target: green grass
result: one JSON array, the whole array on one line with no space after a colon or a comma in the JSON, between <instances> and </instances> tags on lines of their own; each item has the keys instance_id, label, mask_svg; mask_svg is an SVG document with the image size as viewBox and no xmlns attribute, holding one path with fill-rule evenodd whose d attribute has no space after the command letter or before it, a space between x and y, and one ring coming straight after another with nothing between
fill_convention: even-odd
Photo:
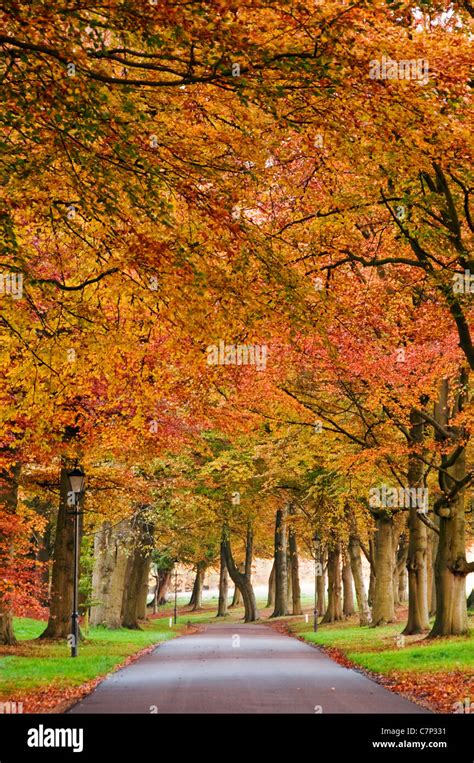
<instances>
[{"instance_id":1,"label":"green grass","mask_svg":"<svg viewBox=\"0 0 474 763\"><path fill-rule=\"evenodd\" d=\"M165 617L148 620L140 632L124 629L112 630L92 626L79 648L79 657L72 659L67 643L36 640L45 627L45 622L26 618L16 618L14 625L19 643L17 647L0 647L0 699L15 700L15 694L22 696L32 691L50 686L60 689L74 687L108 673L129 656L148 646L174 637L182 632L188 622L195 624L216 621L214 602L205 602L205 610L196 612L181 612L177 625L169 627L169 618L172 614L172 606L167 604ZM401 623L373 629L356 625L354 620L320 627L317 633L313 633L311 619L309 623L288 619L288 628L312 644L339 648L354 664L377 673L389 674L395 671L427 673L459 670L472 673L474 669L474 638L464 637L427 641L419 637L406 637L404 647L397 647L396 642L403 627ZM242 620L243 608L231 611L229 621ZM262 609L265 602L258 602Z\"/></svg>"},{"instance_id":2,"label":"green grass","mask_svg":"<svg viewBox=\"0 0 474 763\"><path fill-rule=\"evenodd\" d=\"M474 637L453 637L449 639L439 639L428 641L419 637L405 637L404 646L397 646L396 641L402 630L401 623L378 628L361 627L348 623L321 626L317 633L313 633L311 624L290 624L290 629L308 641L322 646L338 648L356 665L377 673L386 674L396 671L409 672L437 672L459 670L474 672Z\"/></svg>"},{"instance_id":3,"label":"green grass","mask_svg":"<svg viewBox=\"0 0 474 763\"><path fill-rule=\"evenodd\" d=\"M195 612L191 611L188 607L190 593L185 596L178 596L178 608L186 607L186 611L182 611L177 622L196 624L201 624L217 622L239 622L243 621L244 615L244 609L243 604L236 608L228 608L227 618L218 620L216 618L218 600L217 596L207 599L203 599L203 604L202 609ZM259 622L266 622L271 612L266 606L267 598L257 598L257 607L261 616ZM308 610L310 619L312 619L312 608L314 604L314 597L308 594L302 594L301 599L302 608ZM173 616L174 600L172 594L169 600L166 604L159 607L158 613L162 615L165 613L167 617ZM291 620L293 616L284 616L275 620ZM229 594L229 606L233 597Z\"/></svg>"},{"instance_id":4,"label":"green grass","mask_svg":"<svg viewBox=\"0 0 474 763\"><path fill-rule=\"evenodd\" d=\"M65 641L59 643L39 641L35 641L45 626L45 622L24 618L17 618L14 623L16 635L20 642L17 648L0 648L0 697L14 699L15 692L23 693L53 684L57 688L78 686L99 676L105 675L129 656L150 645L172 638L184 630L183 618L170 630L168 618L149 620L140 631L124 629L110 630L100 627L91 627L85 639L79 646L79 656L74 659L70 657L70 650Z\"/></svg>"}]
</instances>

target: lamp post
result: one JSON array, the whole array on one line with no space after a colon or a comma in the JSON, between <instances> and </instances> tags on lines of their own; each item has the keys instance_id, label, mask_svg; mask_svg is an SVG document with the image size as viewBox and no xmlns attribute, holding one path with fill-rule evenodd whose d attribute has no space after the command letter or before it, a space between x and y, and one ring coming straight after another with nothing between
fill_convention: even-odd
<instances>
[{"instance_id":1,"label":"lamp post","mask_svg":"<svg viewBox=\"0 0 474 763\"><path fill-rule=\"evenodd\" d=\"M71 633L72 637L71 650L71 657L78 657L78 641L79 637L78 620L78 595L79 573L79 518L81 513L79 509L79 497L84 490L85 474L76 464L74 469L68 472L68 476L73 500L74 511L69 512L74 518L74 554L73 577L73 606L71 618Z\"/></svg>"},{"instance_id":2,"label":"lamp post","mask_svg":"<svg viewBox=\"0 0 474 763\"><path fill-rule=\"evenodd\" d=\"M321 538L320 534L316 531L313 536L314 549L315 567L315 599L314 608L313 631L316 632L318 628L318 611L317 607L318 603L318 574L320 570L320 546Z\"/></svg>"}]
</instances>

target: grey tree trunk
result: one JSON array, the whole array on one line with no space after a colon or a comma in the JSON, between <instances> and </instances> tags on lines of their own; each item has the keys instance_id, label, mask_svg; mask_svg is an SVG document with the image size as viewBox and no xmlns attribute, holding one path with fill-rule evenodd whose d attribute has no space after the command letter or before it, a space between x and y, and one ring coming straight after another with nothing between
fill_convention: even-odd
<instances>
[{"instance_id":1,"label":"grey tree trunk","mask_svg":"<svg viewBox=\"0 0 474 763\"><path fill-rule=\"evenodd\" d=\"M228 573L225 554L225 550L223 542L221 540L220 553L220 566L219 589L219 593L217 617L226 617L228 614Z\"/></svg>"},{"instance_id":2,"label":"grey tree trunk","mask_svg":"<svg viewBox=\"0 0 474 763\"><path fill-rule=\"evenodd\" d=\"M400 556L403 552L403 537L406 530L406 519L404 513L401 512L393 515L392 536L392 549L393 553L392 566L392 576L393 598L395 608L400 605L399 594L399 574L401 570L400 560Z\"/></svg>"},{"instance_id":3,"label":"grey tree trunk","mask_svg":"<svg viewBox=\"0 0 474 763\"><path fill-rule=\"evenodd\" d=\"M270 608L275 606L275 562L273 561L268 583L268 595L267 600L266 607Z\"/></svg>"},{"instance_id":4,"label":"grey tree trunk","mask_svg":"<svg viewBox=\"0 0 474 763\"><path fill-rule=\"evenodd\" d=\"M343 619L342 604L342 595L341 564L340 545L337 543L329 547L328 552L328 603L325 615L322 620L323 623L332 623Z\"/></svg>"},{"instance_id":5,"label":"grey tree trunk","mask_svg":"<svg viewBox=\"0 0 474 763\"><path fill-rule=\"evenodd\" d=\"M196 595L198 580L197 569L194 577L193 586L190 599L187 606L192 607L195 603L196 599Z\"/></svg>"},{"instance_id":6,"label":"grey tree trunk","mask_svg":"<svg viewBox=\"0 0 474 763\"><path fill-rule=\"evenodd\" d=\"M146 598L146 593L148 589L148 579L153 547L153 529L150 523L139 516L132 522L135 535L135 541L133 549L127 563L126 580L122 603L122 626L134 630L140 629L138 620L143 619L143 603Z\"/></svg>"},{"instance_id":7,"label":"grey tree trunk","mask_svg":"<svg viewBox=\"0 0 474 763\"><path fill-rule=\"evenodd\" d=\"M409 507L409 518L410 538L407 562L408 580L408 622L403 632L406 636L422 633L429 628L428 589L427 546L427 527L419 518L417 508Z\"/></svg>"},{"instance_id":8,"label":"grey tree trunk","mask_svg":"<svg viewBox=\"0 0 474 763\"><path fill-rule=\"evenodd\" d=\"M435 565L436 601L437 606L434 624L428 637L464 635L469 633L466 600L466 577L469 572L474 571L474 564L466 561L466 540L465 497L466 485L471 484L466 465L466 442L468 434L464 428L451 425L449 421L463 411L464 404L468 397L468 372L464 367L460 375L460 382L452 412L448 407L448 384L446 380L442 384L440 399L435 414L436 419L440 422L445 430L449 428L450 438L442 437L454 442L454 447L451 453L442 455L438 478L442 496L435 501L434 510L439 518L439 539Z\"/></svg>"},{"instance_id":9,"label":"grey tree trunk","mask_svg":"<svg viewBox=\"0 0 474 763\"><path fill-rule=\"evenodd\" d=\"M283 616L288 614L288 595L287 572L287 525L286 521L287 515L287 508L286 506L277 510L276 514L275 529L274 554L275 562L275 606L271 617Z\"/></svg>"},{"instance_id":10,"label":"grey tree trunk","mask_svg":"<svg viewBox=\"0 0 474 763\"><path fill-rule=\"evenodd\" d=\"M351 533L349 540L349 548L348 546L351 567L356 593L360 626L366 626L370 624L371 620L371 615L364 583L363 577L360 545L358 537Z\"/></svg>"},{"instance_id":11,"label":"grey tree trunk","mask_svg":"<svg viewBox=\"0 0 474 763\"><path fill-rule=\"evenodd\" d=\"M342 577L343 591L343 616L348 617L355 613L355 608L352 572L350 562L345 553L343 555Z\"/></svg>"},{"instance_id":12,"label":"grey tree trunk","mask_svg":"<svg viewBox=\"0 0 474 763\"><path fill-rule=\"evenodd\" d=\"M399 576L398 598L401 604L403 605L408 603L408 575L406 567L400 571Z\"/></svg>"},{"instance_id":13,"label":"grey tree trunk","mask_svg":"<svg viewBox=\"0 0 474 763\"><path fill-rule=\"evenodd\" d=\"M429 636L432 638L437 636L464 635L469 633L466 599L466 576L469 570L466 560L464 490L459 490L455 499L451 501L449 507L443 507L439 509L439 540L435 566L435 575L437 606L435 620ZM464 448L456 459L454 465L448 469L451 478L459 483L466 477L465 450Z\"/></svg>"},{"instance_id":14,"label":"grey tree trunk","mask_svg":"<svg viewBox=\"0 0 474 763\"><path fill-rule=\"evenodd\" d=\"M395 616L393 588L393 566L394 562L393 543L393 518L390 512L379 510L376 514L375 557L375 581L374 602L372 616L372 627L380 626L395 621Z\"/></svg>"},{"instance_id":15,"label":"grey tree trunk","mask_svg":"<svg viewBox=\"0 0 474 763\"><path fill-rule=\"evenodd\" d=\"M291 594L292 610L292 615L301 615L303 612L301 604L301 590L299 576L299 570L298 547L296 531L292 522L289 529L288 545L290 564ZM295 511L294 506L290 504L289 511L290 515L294 515Z\"/></svg>"},{"instance_id":16,"label":"grey tree trunk","mask_svg":"<svg viewBox=\"0 0 474 763\"><path fill-rule=\"evenodd\" d=\"M292 607L293 596L292 585L292 561L291 556L289 550L289 546L288 544L286 557L287 559L287 595L288 611L290 611Z\"/></svg>"},{"instance_id":17,"label":"grey tree trunk","mask_svg":"<svg viewBox=\"0 0 474 763\"><path fill-rule=\"evenodd\" d=\"M408 602L408 575L407 570L408 546L407 531L404 529L399 538L398 547L396 557L394 585L394 598L395 604L401 605Z\"/></svg>"},{"instance_id":18,"label":"grey tree trunk","mask_svg":"<svg viewBox=\"0 0 474 763\"><path fill-rule=\"evenodd\" d=\"M124 520L113 527L109 521L104 523L94 539L94 563L92 579L92 605L90 620L91 625L102 625L113 629L121 627L121 611L128 559L126 552L127 542L130 538L130 520Z\"/></svg>"},{"instance_id":19,"label":"grey tree trunk","mask_svg":"<svg viewBox=\"0 0 474 763\"><path fill-rule=\"evenodd\" d=\"M376 577L375 570L375 542L372 537L369 541L370 572L369 584L368 595L368 602L370 607L373 608L375 600L375 581Z\"/></svg>"},{"instance_id":20,"label":"grey tree trunk","mask_svg":"<svg viewBox=\"0 0 474 763\"><path fill-rule=\"evenodd\" d=\"M428 544L428 586L429 608L429 615L433 617L436 613L437 605L436 591L435 569L435 562L438 548L439 536L437 532L431 532ZM439 528L439 519L435 514L434 516L432 522Z\"/></svg>"},{"instance_id":21,"label":"grey tree trunk","mask_svg":"<svg viewBox=\"0 0 474 763\"><path fill-rule=\"evenodd\" d=\"M422 633L429 629L428 588L427 548L427 527L421 520L419 514L420 509L411 501L408 520L409 538L407 561L408 581L408 622L403 632L406 636ZM423 487L424 468L419 456L419 450L424 438L424 426L423 419L416 411L412 410L410 416L411 451L409 456L408 473L408 480L409 488L418 489Z\"/></svg>"},{"instance_id":22,"label":"grey tree trunk","mask_svg":"<svg viewBox=\"0 0 474 763\"><path fill-rule=\"evenodd\" d=\"M234 586L234 590L232 602L229 606L229 608L236 608L242 605L243 604L243 600L241 592L238 586ZM238 565L237 568L238 570Z\"/></svg>"},{"instance_id":23,"label":"grey tree trunk","mask_svg":"<svg viewBox=\"0 0 474 763\"><path fill-rule=\"evenodd\" d=\"M247 571L243 573L239 571L234 561L231 548L228 528L226 528L223 543L227 567L230 576L235 585L241 591L245 612L245 622L253 622L259 617L254 591ZM247 533L247 539L246 558L252 557L252 545L253 537L250 527ZM245 568L249 569L247 563Z\"/></svg>"},{"instance_id":24,"label":"grey tree trunk","mask_svg":"<svg viewBox=\"0 0 474 763\"><path fill-rule=\"evenodd\" d=\"M197 563L196 571L196 575L194 583L192 597L191 596L192 606L192 611L196 611L202 609L202 594L205 575L207 567L207 562L203 560Z\"/></svg>"},{"instance_id":25,"label":"grey tree trunk","mask_svg":"<svg viewBox=\"0 0 474 763\"><path fill-rule=\"evenodd\" d=\"M151 564L151 555L150 553L146 559L145 557L141 572L141 580L138 587L137 608L137 620L146 620L147 616L147 600L149 592L149 583Z\"/></svg>"},{"instance_id":26,"label":"grey tree trunk","mask_svg":"<svg viewBox=\"0 0 474 763\"><path fill-rule=\"evenodd\" d=\"M156 594L156 606L164 606L167 602L167 596L171 582L174 566L167 568L158 570L158 582Z\"/></svg>"},{"instance_id":27,"label":"grey tree trunk","mask_svg":"<svg viewBox=\"0 0 474 763\"><path fill-rule=\"evenodd\" d=\"M152 605L152 612L154 615L157 614L158 604L157 605L158 599L158 594L160 582L159 581L159 576L152 564L151 571L155 582L155 586Z\"/></svg>"}]
</instances>

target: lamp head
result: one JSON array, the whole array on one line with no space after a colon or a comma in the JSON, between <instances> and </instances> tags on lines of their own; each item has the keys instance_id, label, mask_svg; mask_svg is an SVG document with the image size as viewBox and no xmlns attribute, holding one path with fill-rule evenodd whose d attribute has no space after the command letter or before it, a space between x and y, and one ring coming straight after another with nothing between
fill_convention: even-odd
<instances>
[{"instance_id":1,"label":"lamp head","mask_svg":"<svg viewBox=\"0 0 474 763\"><path fill-rule=\"evenodd\" d=\"M83 492L85 480L85 473L81 468L76 465L73 470L68 472L68 476L71 488L71 489L75 494Z\"/></svg>"}]
</instances>

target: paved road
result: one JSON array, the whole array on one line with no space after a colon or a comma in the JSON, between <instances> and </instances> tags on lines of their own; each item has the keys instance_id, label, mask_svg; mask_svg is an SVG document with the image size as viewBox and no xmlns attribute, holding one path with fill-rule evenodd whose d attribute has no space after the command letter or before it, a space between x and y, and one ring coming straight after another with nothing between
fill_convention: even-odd
<instances>
[{"instance_id":1,"label":"paved road","mask_svg":"<svg viewBox=\"0 0 474 763\"><path fill-rule=\"evenodd\" d=\"M162 644L152 652L106 679L87 697L71 709L72 713L278 713L422 713L427 711L380 686L359 673L340 666L311 646L261 624L216 623L204 626L202 632L178 638Z\"/></svg>"}]
</instances>

